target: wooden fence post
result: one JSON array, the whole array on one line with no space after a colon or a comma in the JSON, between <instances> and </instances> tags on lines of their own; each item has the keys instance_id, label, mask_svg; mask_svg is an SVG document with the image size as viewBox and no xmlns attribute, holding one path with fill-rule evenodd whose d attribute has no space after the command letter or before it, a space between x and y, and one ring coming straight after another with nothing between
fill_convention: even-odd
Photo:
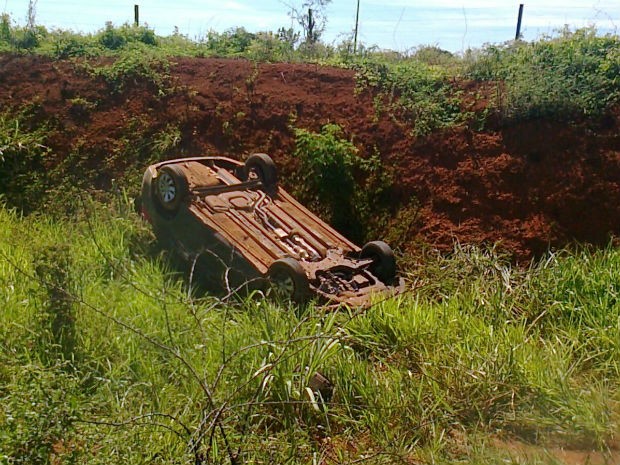
<instances>
[{"instance_id":1,"label":"wooden fence post","mask_svg":"<svg viewBox=\"0 0 620 465\"><path fill-rule=\"evenodd\" d=\"M357 46L358 31L359 17L360 0L357 0L357 4L356 17L355 23L354 42L354 46L353 53L356 54Z\"/></svg>"},{"instance_id":2,"label":"wooden fence post","mask_svg":"<svg viewBox=\"0 0 620 465\"><path fill-rule=\"evenodd\" d=\"M520 4L519 9L517 27L516 31L515 40L519 40L521 37L521 29L522 19L524 4Z\"/></svg>"}]
</instances>

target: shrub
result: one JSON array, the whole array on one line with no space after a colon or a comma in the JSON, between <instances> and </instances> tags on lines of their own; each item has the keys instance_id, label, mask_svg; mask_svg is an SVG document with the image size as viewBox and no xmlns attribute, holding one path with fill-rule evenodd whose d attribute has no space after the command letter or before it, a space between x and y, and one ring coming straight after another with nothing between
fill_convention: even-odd
<instances>
[{"instance_id":1,"label":"shrub","mask_svg":"<svg viewBox=\"0 0 620 465\"><path fill-rule=\"evenodd\" d=\"M86 70L95 76L101 76L108 84L113 92L122 93L128 84L142 82L150 85L157 94L162 95L166 93L170 84L169 61L160 53L142 44L135 44L130 47L124 48L112 64L99 67L95 67L85 64Z\"/></svg>"},{"instance_id":2,"label":"shrub","mask_svg":"<svg viewBox=\"0 0 620 465\"><path fill-rule=\"evenodd\" d=\"M270 32L259 32L248 46L247 51L248 58L258 61L277 61L290 60L294 52L293 44L287 41L282 40L280 34L276 35Z\"/></svg>"},{"instance_id":3,"label":"shrub","mask_svg":"<svg viewBox=\"0 0 620 465\"><path fill-rule=\"evenodd\" d=\"M248 32L244 27L238 27L236 28L230 29L220 34L214 31L208 31L206 46L213 54L220 56L240 56L245 53L256 38L255 34Z\"/></svg>"},{"instance_id":4,"label":"shrub","mask_svg":"<svg viewBox=\"0 0 620 465\"><path fill-rule=\"evenodd\" d=\"M55 31L51 37L52 55L58 59L64 59L83 56L94 55L98 50L92 36L81 36L68 31Z\"/></svg>"},{"instance_id":5,"label":"shrub","mask_svg":"<svg viewBox=\"0 0 620 465\"><path fill-rule=\"evenodd\" d=\"M38 34L36 30L27 28L15 30L14 42L15 48L18 50L24 49L27 50L31 50L37 47L40 43L40 39Z\"/></svg>"},{"instance_id":6,"label":"shrub","mask_svg":"<svg viewBox=\"0 0 620 465\"><path fill-rule=\"evenodd\" d=\"M355 240L362 240L375 224L370 218L380 218L382 208L386 206L381 200L385 198L390 185L389 176L383 171L380 160L376 155L367 159L360 157L356 146L350 141L344 138L341 127L335 124L324 125L319 134L303 129L295 129L296 145L294 154L301 162L301 178L298 184L298 193L316 210L322 212L335 227Z\"/></svg>"},{"instance_id":7,"label":"shrub","mask_svg":"<svg viewBox=\"0 0 620 465\"><path fill-rule=\"evenodd\" d=\"M385 105L386 111L405 120L413 126L413 134L423 136L437 129L451 126L463 121L464 117L460 109L460 100L454 96L454 90L448 80L448 76L444 70L416 60L411 60L397 64L392 64L365 59L361 62L351 65L357 72L356 76L358 88L363 89L369 87L374 88L379 94L380 98L376 99L376 111L380 113Z\"/></svg>"},{"instance_id":8,"label":"shrub","mask_svg":"<svg viewBox=\"0 0 620 465\"><path fill-rule=\"evenodd\" d=\"M489 46L473 59L468 70L469 76L476 79L502 81L505 88L494 105L506 120L515 120L548 117L570 119L583 116L598 117L619 100L620 82L618 75L620 68L620 40L614 36L597 36L595 29L581 29L573 32L565 28L559 37L548 38L532 43L513 43L502 46Z\"/></svg>"},{"instance_id":9,"label":"shrub","mask_svg":"<svg viewBox=\"0 0 620 465\"><path fill-rule=\"evenodd\" d=\"M157 45L157 39L153 30L140 26L133 26L125 24L120 27L114 27L111 22L106 22L105 28L97 35L98 41L106 48L112 50L117 50L124 47L128 44L133 43L140 43L153 46Z\"/></svg>"},{"instance_id":10,"label":"shrub","mask_svg":"<svg viewBox=\"0 0 620 465\"><path fill-rule=\"evenodd\" d=\"M37 194L44 190L41 165L44 158L49 152L49 148L44 145L46 136L46 128L42 127L31 129L27 128L27 119L25 114L13 115L4 112L0 117L0 194L3 194L8 205L28 210L36 202Z\"/></svg>"}]
</instances>

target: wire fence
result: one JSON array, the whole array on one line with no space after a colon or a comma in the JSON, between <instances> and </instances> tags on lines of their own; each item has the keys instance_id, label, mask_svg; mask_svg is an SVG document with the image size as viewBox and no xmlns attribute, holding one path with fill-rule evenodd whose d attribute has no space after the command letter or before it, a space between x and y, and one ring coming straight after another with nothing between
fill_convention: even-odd
<instances>
[{"instance_id":1,"label":"wire fence","mask_svg":"<svg viewBox=\"0 0 620 465\"><path fill-rule=\"evenodd\" d=\"M158 35L168 35L176 31L196 40L204 39L211 30L220 32L237 27L243 27L252 32L277 30L297 26L291 17L291 5L282 0L265 0L259 4L248 0L241 0L225 2L188 0L180 0L173 5L159 0L134 1L110 0L104 3L72 0L37 0L36 5L36 22L49 28L68 29L79 32L94 32L103 28L108 20L117 25L134 22L134 3L139 3L140 23L149 25ZM500 43L515 38L519 2L510 2L497 6L495 2L481 0L461 4L440 0L418 4L409 0L360 0L359 40L363 45L403 51L422 45L434 45L456 52L479 47L486 43ZM600 33L617 34L620 23L620 3L604 0L594 0L592 4L569 0L562 2L551 0L542 5L525 3L521 33L524 39L533 40L545 34L550 35L567 25L571 28L595 26ZM322 40L329 44L336 44L351 37L355 26L356 0L334 0L324 12L328 20ZM19 24L25 24L29 0L4 0L3 11Z\"/></svg>"}]
</instances>

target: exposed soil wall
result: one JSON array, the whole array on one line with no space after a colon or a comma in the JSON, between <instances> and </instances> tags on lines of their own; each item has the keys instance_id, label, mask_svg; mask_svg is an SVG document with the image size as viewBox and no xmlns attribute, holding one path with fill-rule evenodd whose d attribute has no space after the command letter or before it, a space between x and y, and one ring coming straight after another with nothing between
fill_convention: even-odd
<instances>
[{"instance_id":1,"label":"exposed soil wall","mask_svg":"<svg viewBox=\"0 0 620 465\"><path fill-rule=\"evenodd\" d=\"M103 79L94 79L70 62L55 62L39 57L4 56L0 56L0 108L21 108L28 104L34 120L45 121L51 131L48 145L54 150L47 163L51 167L82 153L67 169L95 168L97 175L88 181L98 188L109 188L112 178L121 178L128 166L145 165L153 156L149 141L168 127L181 128L181 142L167 157L218 153L240 158L252 152L269 152L285 177L298 168L291 154L294 147L290 125L317 130L327 122L340 124L364 154L380 153L383 162L395 169L395 203L417 206L417 216L412 228L404 229L403 245L413 251L422 243L448 250L455 241L478 244L497 242L521 260L576 240L605 245L612 234L620 234L620 110L600 121L568 124L551 121L535 121L477 131L462 126L417 139L410 134L410 127L390 115L377 113L370 91L356 92L353 71L307 64L256 64L243 60L178 58L171 69L175 91L162 97L146 84L137 82L120 95L110 93ZM485 94L484 86L472 83L463 86L466 95ZM143 146L132 160L127 149L139 139ZM484 100L472 99L471 110L484 109ZM85 109L79 99L94 103Z\"/></svg>"}]
</instances>

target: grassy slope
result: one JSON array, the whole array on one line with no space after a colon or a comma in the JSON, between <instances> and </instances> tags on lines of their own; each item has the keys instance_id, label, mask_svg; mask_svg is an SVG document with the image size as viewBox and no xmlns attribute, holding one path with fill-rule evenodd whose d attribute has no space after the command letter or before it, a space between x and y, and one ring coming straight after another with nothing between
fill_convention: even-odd
<instances>
[{"instance_id":1,"label":"grassy slope","mask_svg":"<svg viewBox=\"0 0 620 465\"><path fill-rule=\"evenodd\" d=\"M401 298L379 303L365 313L329 312L311 306L301 315L293 308L258 298L224 303L212 297L191 296L185 284L154 251L150 234L121 199L112 206L84 205L79 219L58 221L36 216L22 218L6 209L0 210L0 297L2 304L0 331L0 443L0 462L47 463L53 456L56 463L191 463L195 458L227 463L230 453L247 462L342 463L367 457L366 463L398 463L413 460L501 462L503 454L488 446L491 436L514 437L536 443L605 448L617 435L619 415L620 305L620 253L619 249L556 255L528 270L513 269L496 256L476 250L457 250L452 257L432 260L412 277L412 291ZM326 408L307 389L313 371L322 371L335 385L334 394Z\"/></svg>"}]
</instances>

